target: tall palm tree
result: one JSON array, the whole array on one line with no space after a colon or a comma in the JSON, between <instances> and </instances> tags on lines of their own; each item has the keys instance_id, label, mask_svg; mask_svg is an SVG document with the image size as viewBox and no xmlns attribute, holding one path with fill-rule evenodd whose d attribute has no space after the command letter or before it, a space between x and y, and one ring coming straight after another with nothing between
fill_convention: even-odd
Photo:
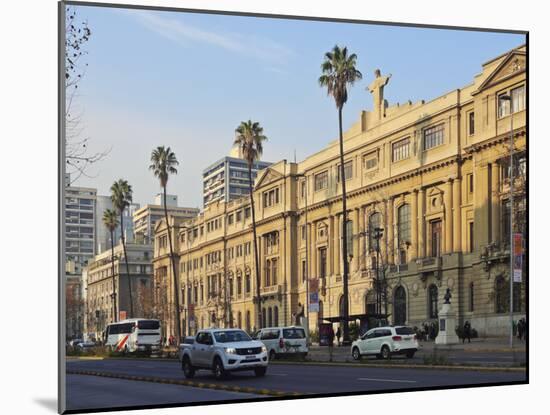
<instances>
[{"instance_id":1,"label":"tall palm tree","mask_svg":"<svg viewBox=\"0 0 550 415\"><path fill-rule=\"evenodd\" d=\"M114 182L110 189L111 191L111 199L114 207L118 213L120 218L120 224L121 238L123 249L128 283L129 297L129 318L134 318L133 298L132 287L125 241L124 228L123 214L125 210L129 206L132 201L132 188L125 179L119 179L118 181Z\"/></svg>"},{"instance_id":2,"label":"tall palm tree","mask_svg":"<svg viewBox=\"0 0 550 415\"><path fill-rule=\"evenodd\" d=\"M247 161L248 167L249 190L252 218L252 223L254 242L254 254L256 278L257 311L256 313L258 321L256 327L261 329L262 325L262 320L260 294L260 279L257 240L256 224L255 219L255 210L253 192L252 169L254 161L259 160L263 152L263 142L268 139L263 133L263 129L258 122L253 122L250 120L243 122L235 129L236 135L234 144L239 146L242 152L243 158Z\"/></svg>"},{"instance_id":3,"label":"tall palm tree","mask_svg":"<svg viewBox=\"0 0 550 415\"><path fill-rule=\"evenodd\" d=\"M168 214L166 199L167 195L166 188L170 174L177 174L177 170L175 166L179 165L175 153L168 147L160 146L152 151L150 160L151 164L149 168L159 180L160 184L163 189L163 200L165 221L167 229L170 253L170 260L172 268L174 290L175 312L175 319L176 337L180 342L181 336L181 325L179 315L180 308L179 301L179 294L177 272L177 268L175 263Z\"/></svg>"},{"instance_id":4,"label":"tall palm tree","mask_svg":"<svg viewBox=\"0 0 550 415\"><path fill-rule=\"evenodd\" d=\"M111 260L112 282L113 309L113 322L117 321L116 289L115 271L114 262L114 233L119 223L117 216L117 211L110 209L105 209L102 220L107 229L109 230L111 239Z\"/></svg>"},{"instance_id":5,"label":"tall palm tree","mask_svg":"<svg viewBox=\"0 0 550 415\"><path fill-rule=\"evenodd\" d=\"M342 187L343 221L342 233L343 263L343 294L344 298L343 303L343 340L344 344L350 344L348 317L349 319L348 288L348 279L349 271L347 239L347 216L346 181L344 163L343 136L342 127L342 111L348 97L347 89L348 83L350 86L362 78L361 72L356 69L356 54L352 54L348 55L347 47L340 48L337 44L332 50L326 53L321 66L322 74L318 80L320 87L327 87L327 94L333 97L338 110L339 132L340 164L340 180Z\"/></svg>"}]
</instances>

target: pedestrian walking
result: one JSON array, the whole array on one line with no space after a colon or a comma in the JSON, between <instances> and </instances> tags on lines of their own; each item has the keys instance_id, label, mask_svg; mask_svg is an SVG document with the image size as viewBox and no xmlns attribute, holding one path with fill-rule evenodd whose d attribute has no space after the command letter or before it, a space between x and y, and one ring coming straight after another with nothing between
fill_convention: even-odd
<instances>
[{"instance_id":1,"label":"pedestrian walking","mask_svg":"<svg viewBox=\"0 0 550 415\"><path fill-rule=\"evenodd\" d=\"M339 325L338 328L336 332L336 337L338 344L339 347L341 344L340 337L341 339L341 329Z\"/></svg>"},{"instance_id":2,"label":"pedestrian walking","mask_svg":"<svg viewBox=\"0 0 550 415\"><path fill-rule=\"evenodd\" d=\"M524 335L524 327L523 318L519 320L517 324L517 336L519 340L522 340Z\"/></svg>"},{"instance_id":3,"label":"pedestrian walking","mask_svg":"<svg viewBox=\"0 0 550 415\"><path fill-rule=\"evenodd\" d=\"M463 333L462 340L464 344L466 338L468 339L468 343L471 343L471 326L468 320L464 324L463 329Z\"/></svg>"}]
</instances>

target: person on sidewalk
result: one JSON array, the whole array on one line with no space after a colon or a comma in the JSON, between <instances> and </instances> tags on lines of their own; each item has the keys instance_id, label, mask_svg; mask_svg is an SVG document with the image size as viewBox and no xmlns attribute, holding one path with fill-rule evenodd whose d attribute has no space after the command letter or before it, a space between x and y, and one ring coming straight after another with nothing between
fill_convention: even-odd
<instances>
[{"instance_id":1,"label":"person on sidewalk","mask_svg":"<svg viewBox=\"0 0 550 415\"><path fill-rule=\"evenodd\" d=\"M329 357L329 361L333 362L332 361L333 353L334 340L335 334L332 326L331 324L328 330L328 341Z\"/></svg>"},{"instance_id":2,"label":"person on sidewalk","mask_svg":"<svg viewBox=\"0 0 550 415\"><path fill-rule=\"evenodd\" d=\"M341 334L341 329L339 325L338 328L336 332L336 337L338 344L338 346L341 346L341 340L340 342Z\"/></svg>"},{"instance_id":3,"label":"person on sidewalk","mask_svg":"<svg viewBox=\"0 0 550 415\"><path fill-rule=\"evenodd\" d=\"M468 320L464 323L463 332L462 340L464 344L466 338L468 339L468 343L471 343L471 326Z\"/></svg>"},{"instance_id":4,"label":"person on sidewalk","mask_svg":"<svg viewBox=\"0 0 550 415\"><path fill-rule=\"evenodd\" d=\"M523 318L519 320L517 324L517 336L519 340L522 340L524 336L524 322Z\"/></svg>"}]
</instances>

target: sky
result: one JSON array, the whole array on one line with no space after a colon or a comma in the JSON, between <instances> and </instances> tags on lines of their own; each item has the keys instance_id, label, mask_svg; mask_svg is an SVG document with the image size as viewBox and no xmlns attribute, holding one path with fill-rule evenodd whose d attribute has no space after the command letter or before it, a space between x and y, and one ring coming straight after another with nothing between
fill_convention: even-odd
<instances>
[{"instance_id":1,"label":"sky","mask_svg":"<svg viewBox=\"0 0 550 415\"><path fill-rule=\"evenodd\" d=\"M344 130L356 122L361 111L372 109L372 98L366 88L373 79L375 69L380 68L383 74L393 74L383 93L390 105L408 101L431 100L452 90L470 84L483 63L525 42L525 36L516 34L420 28L379 25L305 21L176 12L131 10L83 6L77 6L78 20L86 20L92 31L85 59L88 65L80 85L75 107L81 115L82 137L89 138L88 152L110 151L107 156L87 170L88 177L81 176L73 185L98 188L98 194L109 194L110 185L119 178L127 179L134 190L134 201L143 205L151 202L160 190L158 181L148 169L151 151L159 145L171 146L180 163L177 176L170 176L167 192L178 195L179 206L202 207L202 170L229 153L234 137L234 131L241 121L250 119L260 122L268 139L264 146L263 160L274 162L284 159L299 161L320 150L338 136L338 120L334 102L317 83L324 54L337 44L357 54L357 66L364 78L351 87L343 118Z\"/></svg>"}]
</instances>

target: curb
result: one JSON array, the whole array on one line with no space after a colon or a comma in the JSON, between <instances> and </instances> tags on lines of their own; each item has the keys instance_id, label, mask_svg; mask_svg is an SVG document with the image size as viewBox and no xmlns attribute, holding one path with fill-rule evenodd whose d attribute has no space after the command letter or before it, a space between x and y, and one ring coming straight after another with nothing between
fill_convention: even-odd
<instances>
[{"instance_id":1,"label":"curb","mask_svg":"<svg viewBox=\"0 0 550 415\"><path fill-rule=\"evenodd\" d=\"M287 392L264 389L259 389L251 387L247 387L235 386L223 384L207 383L188 380L168 379L144 376L138 376L112 373L80 370L67 370L66 374L95 376L128 380L177 385L201 388L204 389L212 389L233 392L246 393L269 396L277 397L300 396L301 394L294 392Z\"/></svg>"},{"instance_id":2,"label":"curb","mask_svg":"<svg viewBox=\"0 0 550 415\"><path fill-rule=\"evenodd\" d=\"M390 364L386 365L382 364L356 363L332 362L284 362L278 361L280 362L272 362L269 364L278 365L309 365L313 366L317 365L326 366L356 367L379 368L411 369L436 370L463 371L505 372L522 372L526 371L526 368L520 367L503 367L471 366L437 365L423 365L419 364L415 365L399 364Z\"/></svg>"}]
</instances>

